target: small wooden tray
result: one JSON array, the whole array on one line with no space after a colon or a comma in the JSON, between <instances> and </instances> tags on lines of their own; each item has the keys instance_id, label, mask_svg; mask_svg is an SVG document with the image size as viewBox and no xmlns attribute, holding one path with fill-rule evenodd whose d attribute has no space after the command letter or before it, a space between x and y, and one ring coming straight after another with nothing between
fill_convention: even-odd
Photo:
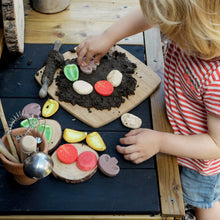
<instances>
[{"instance_id":1,"label":"small wooden tray","mask_svg":"<svg viewBox=\"0 0 220 220\"><path fill-rule=\"evenodd\" d=\"M55 95L56 91L58 90L54 80L48 90L48 94L54 99L57 100L62 107L71 114L83 122L94 128L98 128L107 124L113 121L119 117L123 114L129 111L138 105L143 101L150 96L153 91L158 87L161 81L160 77L153 71L147 66L127 51L122 48L118 46L116 46L111 49L120 52L125 53L128 58L131 62L136 63L137 67L135 73L133 76L137 81L137 87L135 91L135 95L132 95L128 97L125 102L121 104L120 108L113 108L110 110L98 110L92 107L90 113L87 108L76 105L73 106L71 103L67 103L62 101L59 101L58 96ZM77 53L73 53L69 52L64 53L64 59L72 59L77 57ZM35 77L38 83L41 85L41 77L43 72L43 68L39 70ZM59 70L54 74L54 79L56 78Z\"/></svg>"}]
</instances>

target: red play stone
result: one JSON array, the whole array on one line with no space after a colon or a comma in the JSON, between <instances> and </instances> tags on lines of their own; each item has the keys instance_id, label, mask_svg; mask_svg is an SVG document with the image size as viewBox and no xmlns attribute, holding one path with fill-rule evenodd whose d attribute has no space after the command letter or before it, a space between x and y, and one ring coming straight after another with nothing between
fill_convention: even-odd
<instances>
[{"instance_id":1,"label":"red play stone","mask_svg":"<svg viewBox=\"0 0 220 220\"><path fill-rule=\"evenodd\" d=\"M66 164L70 164L76 161L76 160L78 156L78 152L76 148L71 144L65 144L61 145L57 150L56 153L58 158L61 162Z\"/></svg>"},{"instance_id":2,"label":"red play stone","mask_svg":"<svg viewBox=\"0 0 220 220\"><path fill-rule=\"evenodd\" d=\"M77 166L80 170L85 171L89 171L94 169L97 165L97 158L95 154L93 152L89 151L85 151L83 152L78 156L77 161Z\"/></svg>"},{"instance_id":3,"label":"red play stone","mask_svg":"<svg viewBox=\"0 0 220 220\"><path fill-rule=\"evenodd\" d=\"M113 85L108 81L106 80L102 80L97 82L96 81L94 88L95 86L95 91L99 94L103 96L109 96L113 93L114 89Z\"/></svg>"}]
</instances>

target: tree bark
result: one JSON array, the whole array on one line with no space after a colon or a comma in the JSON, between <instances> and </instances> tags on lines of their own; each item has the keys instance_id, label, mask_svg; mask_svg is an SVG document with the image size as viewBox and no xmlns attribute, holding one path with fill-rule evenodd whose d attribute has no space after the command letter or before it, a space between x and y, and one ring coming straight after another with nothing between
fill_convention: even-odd
<instances>
[{"instance_id":1,"label":"tree bark","mask_svg":"<svg viewBox=\"0 0 220 220\"><path fill-rule=\"evenodd\" d=\"M5 42L10 52L14 52L23 53L24 49L24 11L23 0L2 0L2 12L3 24L4 32Z\"/></svg>"}]
</instances>

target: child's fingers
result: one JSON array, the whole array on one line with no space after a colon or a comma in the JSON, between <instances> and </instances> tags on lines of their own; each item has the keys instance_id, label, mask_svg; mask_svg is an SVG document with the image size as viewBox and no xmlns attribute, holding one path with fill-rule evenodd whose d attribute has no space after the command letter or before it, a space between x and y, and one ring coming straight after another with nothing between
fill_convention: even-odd
<instances>
[{"instance_id":1,"label":"child's fingers","mask_svg":"<svg viewBox=\"0 0 220 220\"><path fill-rule=\"evenodd\" d=\"M116 148L119 153L123 154L125 159L130 161L136 164L143 162L144 160L141 156L141 154L137 151L136 150L135 146L132 145L128 147L122 147L118 145L117 144Z\"/></svg>"},{"instance_id":2,"label":"child's fingers","mask_svg":"<svg viewBox=\"0 0 220 220\"><path fill-rule=\"evenodd\" d=\"M87 66L91 61L93 59L94 53L95 52L91 51L88 50L83 60L81 65L83 66Z\"/></svg>"},{"instance_id":3,"label":"child's fingers","mask_svg":"<svg viewBox=\"0 0 220 220\"><path fill-rule=\"evenodd\" d=\"M137 141L137 136L136 135L132 135L130 136L125 136L124 138L120 138L120 143L123 145L131 145L136 143Z\"/></svg>"},{"instance_id":4,"label":"child's fingers","mask_svg":"<svg viewBox=\"0 0 220 220\"><path fill-rule=\"evenodd\" d=\"M135 153L128 154L124 154L124 157L125 159L133 162L138 160L140 158L140 154L137 152L133 152Z\"/></svg>"},{"instance_id":5,"label":"child's fingers","mask_svg":"<svg viewBox=\"0 0 220 220\"><path fill-rule=\"evenodd\" d=\"M101 55L96 55L94 59L94 63L97 65L101 64L100 63L100 61L103 56Z\"/></svg>"},{"instance_id":6,"label":"child's fingers","mask_svg":"<svg viewBox=\"0 0 220 220\"><path fill-rule=\"evenodd\" d=\"M78 55L83 47L84 43L85 42L81 42L77 47L76 49L77 55Z\"/></svg>"},{"instance_id":7,"label":"child's fingers","mask_svg":"<svg viewBox=\"0 0 220 220\"><path fill-rule=\"evenodd\" d=\"M130 154L136 152L136 149L134 145L126 146L128 147L123 147L119 145L117 145L116 148L118 152L125 155L126 154Z\"/></svg>"},{"instance_id":8,"label":"child's fingers","mask_svg":"<svg viewBox=\"0 0 220 220\"><path fill-rule=\"evenodd\" d=\"M131 153L133 154L125 155L124 156L125 159L130 161L135 164L138 164L143 162L144 161L146 160L138 153Z\"/></svg>"},{"instance_id":9,"label":"child's fingers","mask_svg":"<svg viewBox=\"0 0 220 220\"><path fill-rule=\"evenodd\" d=\"M76 52L78 56L80 54L82 49L85 48L85 43L83 40L76 48Z\"/></svg>"},{"instance_id":10,"label":"child's fingers","mask_svg":"<svg viewBox=\"0 0 220 220\"><path fill-rule=\"evenodd\" d=\"M144 129L142 128L138 128L140 129L135 129L131 130L126 134L125 135L126 137L131 136L133 136L141 133Z\"/></svg>"},{"instance_id":11,"label":"child's fingers","mask_svg":"<svg viewBox=\"0 0 220 220\"><path fill-rule=\"evenodd\" d=\"M83 61L83 57L87 54L87 49L88 48L84 47L79 51L80 52L76 54L78 55L77 60L78 64L81 65Z\"/></svg>"},{"instance_id":12,"label":"child's fingers","mask_svg":"<svg viewBox=\"0 0 220 220\"><path fill-rule=\"evenodd\" d=\"M136 164L138 164L143 162L147 159L144 159L143 157L139 157L133 161L132 162Z\"/></svg>"}]
</instances>

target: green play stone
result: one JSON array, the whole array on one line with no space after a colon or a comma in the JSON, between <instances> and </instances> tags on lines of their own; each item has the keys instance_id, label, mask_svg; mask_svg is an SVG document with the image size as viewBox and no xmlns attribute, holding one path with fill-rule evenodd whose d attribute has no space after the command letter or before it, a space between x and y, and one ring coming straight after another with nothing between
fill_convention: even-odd
<instances>
[{"instance_id":1,"label":"green play stone","mask_svg":"<svg viewBox=\"0 0 220 220\"><path fill-rule=\"evenodd\" d=\"M37 129L41 132L44 132L44 134L48 142L49 143L50 143L52 136L52 130L51 126L50 126L46 124L47 125L42 124L40 125L39 125ZM45 130L44 128L45 125Z\"/></svg>"},{"instance_id":2,"label":"green play stone","mask_svg":"<svg viewBox=\"0 0 220 220\"><path fill-rule=\"evenodd\" d=\"M49 143L50 143L52 136L52 130L51 126L46 124L44 125L45 124L39 124L41 125L37 126L37 131L38 129L41 133L44 132L44 134L48 142ZM22 127L26 127L35 128L38 122L38 119L34 118L30 118L32 119L27 120L29 119L26 119L20 122L20 126ZM29 124L30 122L30 126ZM45 125L45 129L44 128Z\"/></svg>"},{"instance_id":3,"label":"green play stone","mask_svg":"<svg viewBox=\"0 0 220 220\"><path fill-rule=\"evenodd\" d=\"M79 76L79 72L78 68L76 64L67 64L64 68L64 74L68 80L72 81L73 82L77 80L78 80Z\"/></svg>"},{"instance_id":4,"label":"green play stone","mask_svg":"<svg viewBox=\"0 0 220 220\"><path fill-rule=\"evenodd\" d=\"M27 127L34 128L38 122L38 119L36 118L29 118L31 119L26 119L20 122L20 126L23 127Z\"/></svg>"}]
</instances>

